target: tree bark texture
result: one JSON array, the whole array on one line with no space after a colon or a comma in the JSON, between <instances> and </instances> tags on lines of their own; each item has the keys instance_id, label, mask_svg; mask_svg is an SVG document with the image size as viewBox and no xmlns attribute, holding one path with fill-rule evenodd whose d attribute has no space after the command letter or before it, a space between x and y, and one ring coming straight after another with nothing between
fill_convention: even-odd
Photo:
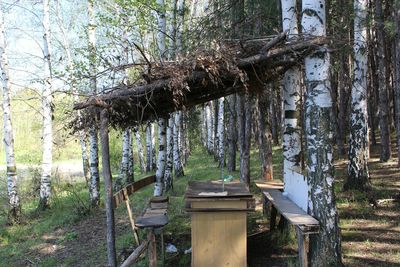
<instances>
[{"instance_id":1,"label":"tree bark texture","mask_svg":"<svg viewBox=\"0 0 400 267\"><path fill-rule=\"evenodd\" d=\"M153 158L152 153L153 152L152 145L152 135L151 130L152 132L151 122L149 121L146 126L146 165L146 172L148 172L152 171L152 166L153 166L152 162Z\"/></svg>"},{"instance_id":2,"label":"tree bark texture","mask_svg":"<svg viewBox=\"0 0 400 267\"><path fill-rule=\"evenodd\" d=\"M184 176L184 172L181 160L181 153L179 144L180 142L179 134L180 130L181 123L181 114L180 112L176 112L174 116L173 141L174 139L173 148L173 155L174 167L175 177L180 177Z\"/></svg>"},{"instance_id":3,"label":"tree bark texture","mask_svg":"<svg viewBox=\"0 0 400 267\"><path fill-rule=\"evenodd\" d=\"M2 109L3 107L3 139L5 148L6 162L7 189L9 209L8 212L8 221L10 224L19 223L21 215L21 207L18 189L18 179L17 172L14 149L14 142L11 112L11 84L9 78L8 60L6 50L7 45L5 40L4 19L4 15L2 10L0 10L0 62L3 98ZM0 1L0 6L2 6L2 1Z\"/></svg>"},{"instance_id":4,"label":"tree bark texture","mask_svg":"<svg viewBox=\"0 0 400 267\"><path fill-rule=\"evenodd\" d=\"M145 171L145 162L144 158L143 149L140 132L139 131L138 127L134 127L133 130L134 133L136 138L136 143L138 155L138 160L141 173L144 173Z\"/></svg>"},{"instance_id":5,"label":"tree bark texture","mask_svg":"<svg viewBox=\"0 0 400 267\"><path fill-rule=\"evenodd\" d=\"M237 137L236 116L236 94L227 97L228 107L228 112L229 120L227 136L226 135L228 149L227 147L227 168L229 172L232 172L236 170L236 159L237 141Z\"/></svg>"},{"instance_id":6,"label":"tree bark texture","mask_svg":"<svg viewBox=\"0 0 400 267\"><path fill-rule=\"evenodd\" d=\"M285 73L283 78L284 118L283 148L284 166L284 182L287 178L286 173L288 170L300 172L301 170L301 129L299 124L300 120L300 108L301 86L301 72L300 67L296 66L290 69ZM296 1L292 0L282 0L282 21L283 31L288 31L290 39L295 40L297 39L298 31L298 25Z\"/></svg>"},{"instance_id":7,"label":"tree bark texture","mask_svg":"<svg viewBox=\"0 0 400 267\"><path fill-rule=\"evenodd\" d=\"M166 158L166 150L165 152L166 144L166 123L165 119L160 118L158 122L158 145L159 145L157 166L156 173L156 181L154 191L154 196L160 196L163 194L164 190L164 177Z\"/></svg>"},{"instance_id":8,"label":"tree bark texture","mask_svg":"<svg viewBox=\"0 0 400 267\"><path fill-rule=\"evenodd\" d=\"M351 113L350 128L349 151L348 178L344 186L345 189L355 189L364 190L370 187L368 165L368 149L369 145L368 124L367 81L368 65L367 29L366 24L368 4L366 0L354 0L354 8L355 12L354 23L354 69L352 90L351 99Z\"/></svg>"},{"instance_id":9,"label":"tree bark texture","mask_svg":"<svg viewBox=\"0 0 400 267\"><path fill-rule=\"evenodd\" d=\"M390 128L390 107L388 97L388 89L386 85L386 76L387 74L385 53L384 26L382 6L382 0L375 0L376 24L376 36L379 41L379 45L377 47L378 72L379 94L379 121L381 137L381 149L380 160L384 162L388 161L391 157L391 151Z\"/></svg>"},{"instance_id":10,"label":"tree bark texture","mask_svg":"<svg viewBox=\"0 0 400 267\"><path fill-rule=\"evenodd\" d=\"M43 38L44 42L43 50L44 58L44 69L45 73L44 78L44 87L42 95L43 132L43 148L42 171L40 187L40 196L39 209L46 209L49 205L49 200L51 193L51 181L52 159L52 84L51 61L50 26L49 9L49 0L43 0L43 20L44 34Z\"/></svg>"},{"instance_id":11,"label":"tree bark texture","mask_svg":"<svg viewBox=\"0 0 400 267\"><path fill-rule=\"evenodd\" d=\"M268 181L273 179L273 175L272 152L272 135L270 125L267 121L269 117L267 112L268 108L267 98L267 94L263 93L257 96L256 103L256 107L258 115L258 125L259 129L258 134L259 152L260 156L262 170L262 178Z\"/></svg>"},{"instance_id":12,"label":"tree bark texture","mask_svg":"<svg viewBox=\"0 0 400 267\"><path fill-rule=\"evenodd\" d=\"M249 94L245 93L238 102L238 121L240 124L238 125L239 131L240 156L240 178L241 182L247 185L251 184L250 183L250 154L251 132L251 99ZM243 113L240 116L239 113Z\"/></svg>"},{"instance_id":13,"label":"tree bark texture","mask_svg":"<svg viewBox=\"0 0 400 267\"><path fill-rule=\"evenodd\" d=\"M103 173L105 191L106 205L106 223L107 227L106 234L107 254L108 262L108 266L113 267L117 266L116 252L115 241L115 224L114 217L113 200L112 179L110 162L109 143L108 118L108 112L105 108L101 113L101 123L100 127L101 135L102 155Z\"/></svg>"},{"instance_id":14,"label":"tree bark texture","mask_svg":"<svg viewBox=\"0 0 400 267\"><path fill-rule=\"evenodd\" d=\"M217 129L218 135L218 157L219 167L225 167L225 135L224 130L225 126L224 121L224 102L225 100L223 96L222 98L218 99L219 110L218 111L218 125Z\"/></svg>"},{"instance_id":15,"label":"tree bark texture","mask_svg":"<svg viewBox=\"0 0 400 267\"><path fill-rule=\"evenodd\" d=\"M321 46L319 50L305 58L305 80L307 88L307 93L305 114L306 120L305 120L307 160L307 178L309 189L309 214L316 218L320 223L320 230L319 235L310 235L310 256L311 266L341 266L341 240L340 236L338 215L336 207L334 191L333 154L333 136L331 127L332 111L332 103L330 93L330 83L329 79L330 57L326 47ZM305 0L302 3L302 26L304 34L315 36L326 36L326 28L325 1Z\"/></svg>"},{"instance_id":16,"label":"tree bark texture","mask_svg":"<svg viewBox=\"0 0 400 267\"><path fill-rule=\"evenodd\" d=\"M166 164L164 176L164 187L166 192L173 188L173 177L172 173L173 169L173 145L174 141L173 137L174 117L171 113L170 119L169 117L166 133Z\"/></svg>"},{"instance_id":17,"label":"tree bark texture","mask_svg":"<svg viewBox=\"0 0 400 267\"><path fill-rule=\"evenodd\" d=\"M400 168L400 2L396 0L395 5L395 40L395 59L396 57L395 66L395 82L396 102L395 100L396 106L396 117L397 139L397 146L398 152L397 150L398 160L398 165Z\"/></svg>"}]
</instances>

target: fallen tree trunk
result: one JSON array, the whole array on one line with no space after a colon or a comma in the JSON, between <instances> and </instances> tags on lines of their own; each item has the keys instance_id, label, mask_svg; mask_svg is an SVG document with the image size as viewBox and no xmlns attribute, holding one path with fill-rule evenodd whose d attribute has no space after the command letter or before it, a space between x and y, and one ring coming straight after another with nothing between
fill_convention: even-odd
<instances>
[{"instance_id":1,"label":"fallen tree trunk","mask_svg":"<svg viewBox=\"0 0 400 267\"><path fill-rule=\"evenodd\" d=\"M163 117L175 111L235 93L246 89L263 88L263 83L276 79L289 68L298 63L307 55L314 51L316 47L328 43L325 38L315 38L280 47L275 47L285 39L282 34L266 43L253 55L242 58L238 57L248 51L235 52L227 51L226 55L220 51L216 53L211 51L209 55L204 52L191 58L191 60L167 64L159 68L161 75L148 77L148 84L136 85L111 88L108 93L98 96L89 97L86 101L75 105L73 109L86 109L84 119L81 125L90 125L100 110L105 108L109 109L110 121L111 126L122 128Z\"/></svg>"}]
</instances>

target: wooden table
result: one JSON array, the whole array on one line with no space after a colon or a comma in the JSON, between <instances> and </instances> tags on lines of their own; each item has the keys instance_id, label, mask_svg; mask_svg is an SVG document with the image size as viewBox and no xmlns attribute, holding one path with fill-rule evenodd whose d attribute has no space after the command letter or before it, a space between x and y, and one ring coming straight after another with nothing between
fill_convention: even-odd
<instances>
[{"instance_id":1,"label":"wooden table","mask_svg":"<svg viewBox=\"0 0 400 267\"><path fill-rule=\"evenodd\" d=\"M192 267L218 267L222 266L243 267L247 267L247 211L254 211L255 205L254 199L244 184L238 183L231 183L225 184L223 192L221 182L211 181L206 182L189 182L185 195L185 203L186 211L191 213L192 262Z\"/></svg>"}]
</instances>

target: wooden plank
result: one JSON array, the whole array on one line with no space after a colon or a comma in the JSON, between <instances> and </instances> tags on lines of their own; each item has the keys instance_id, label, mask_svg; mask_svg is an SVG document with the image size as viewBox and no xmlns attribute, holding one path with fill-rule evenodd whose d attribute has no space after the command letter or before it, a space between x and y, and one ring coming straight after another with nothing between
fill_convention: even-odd
<instances>
[{"instance_id":1,"label":"wooden plank","mask_svg":"<svg viewBox=\"0 0 400 267\"><path fill-rule=\"evenodd\" d=\"M247 212L196 212L191 214L192 253L192 267L219 267L224 266L247 267L247 262L246 254L247 250ZM205 207L214 208L226 207L226 203L219 203L211 200L209 203L199 202L197 208ZM246 202L242 202L238 208L247 208Z\"/></svg>"},{"instance_id":2,"label":"wooden plank","mask_svg":"<svg viewBox=\"0 0 400 267\"><path fill-rule=\"evenodd\" d=\"M284 186L283 182L277 180L275 181L270 181L256 180L255 183L258 188L262 191L268 189L272 189L283 190Z\"/></svg>"},{"instance_id":3,"label":"wooden plank","mask_svg":"<svg viewBox=\"0 0 400 267\"><path fill-rule=\"evenodd\" d=\"M228 194L224 196L216 195L201 195L201 193L208 192L206 193L214 192L219 193L217 192L222 192L222 185L221 181L208 181L204 182L194 181L190 181L185 194L185 198L220 198L224 199L224 198L247 197L252 197L252 195L244 184L235 182L233 183L224 183L224 190Z\"/></svg>"},{"instance_id":4,"label":"wooden plank","mask_svg":"<svg viewBox=\"0 0 400 267\"><path fill-rule=\"evenodd\" d=\"M126 197L130 196L130 195L144 187L151 184L155 182L155 175L151 175L140 180L134 182L126 186L116 193L114 194L113 199L113 207L114 209L118 207L122 202L126 200ZM123 192L126 191L126 193Z\"/></svg>"},{"instance_id":5,"label":"wooden plank","mask_svg":"<svg viewBox=\"0 0 400 267\"><path fill-rule=\"evenodd\" d=\"M157 228L165 226L167 223L168 225L168 218L165 214L161 214L159 215L145 216L141 216L137 218L135 225L136 227L141 228Z\"/></svg>"},{"instance_id":6,"label":"wooden plank","mask_svg":"<svg viewBox=\"0 0 400 267\"><path fill-rule=\"evenodd\" d=\"M121 265L120 267L128 267L133 265L144 251L145 251L148 246L149 242L148 240L144 240L130 255Z\"/></svg>"},{"instance_id":7,"label":"wooden plank","mask_svg":"<svg viewBox=\"0 0 400 267\"><path fill-rule=\"evenodd\" d=\"M151 202L150 204L150 208L153 209L167 209L168 207L168 202L159 202L161 203L155 202Z\"/></svg>"},{"instance_id":8,"label":"wooden plank","mask_svg":"<svg viewBox=\"0 0 400 267\"><path fill-rule=\"evenodd\" d=\"M157 257L156 246L155 235L153 229L151 229L148 234L149 246L148 250L149 260L149 267L157 267Z\"/></svg>"},{"instance_id":9,"label":"wooden plank","mask_svg":"<svg viewBox=\"0 0 400 267\"><path fill-rule=\"evenodd\" d=\"M289 199L284 197L280 191L275 189L262 190L264 195L273 205L291 224L296 225L310 225L319 226L319 222L314 218L306 213L294 203Z\"/></svg>"},{"instance_id":10,"label":"wooden plank","mask_svg":"<svg viewBox=\"0 0 400 267\"><path fill-rule=\"evenodd\" d=\"M298 248L299 264L300 267L307 267L308 265L308 248L307 235L306 237L300 228L296 227L296 231L298 244Z\"/></svg>"}]
</instances>

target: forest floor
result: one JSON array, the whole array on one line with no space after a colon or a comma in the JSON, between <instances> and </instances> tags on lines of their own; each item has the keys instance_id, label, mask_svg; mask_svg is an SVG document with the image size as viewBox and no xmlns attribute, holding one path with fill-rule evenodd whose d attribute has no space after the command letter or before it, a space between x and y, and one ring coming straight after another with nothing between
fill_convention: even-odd
<instances>
[{"instance_id":1,"label":"forest floor","mask_svg":"<svg viewBox=\"0 0 400 267\"><path fill-rule=\"evenodd\" d=\"M39 213L35 211L35 193L30 192L36 187L34 182L28 183L22 193L26 200L24 204L24 222L18 226L9 226L5 225L6 213L0 209L0 266L106 266L105 231L105 214L103 208L90 211L87 206L87 190L84 182L70 183L74 180L64 183L58 178L58 183L54 185L53 209ZM373 190L367 194L355 191L343 192L342 188L346 173L346 160L336 160L336 183L335 187L339 212L342 237L343 260L346 266L400 266L400 203L390 200L400 198L400 170L396 166L395 159L385 163L379 163L378 148L372 148L370 167ZM190 218L184 210L184 201L183 196L188 180L213 180L221 178L221 171L217 168L213 158L205 154L203 150L198 149L193 153L185 170L186 176L175 180L173 189L169 194L170 199L169 218L170 222L165 229L166 242L176 246L179 252L166 254L165 266L190 266L190 254L185 254L185 250L190 249ZM269 232L267 218L263 217L260 194L254 185L250 189L255 195L257 206L256 211L248 215L248 261L250 267L273 266L297 266L297 245L293 231L283 237L279 231ZM119 258L126 257L133 248L134 242L125 208L123 204L116 212L117 253ZM144 190L137 192L130 202L135 214L139 214L153 193L150 186ZM274 153L274 167L276 180L281 178L282 151L277 149ZM255 180L260 177L258 155L255 150L252 154L251 178ZM147 259L142 259L138 266L147 266ZM0 196L0 203L4 203L5 196ZM238 172L231 174L237 179ZM144 176L136 176L137 180ZM139 233L143 238L145 233ZM4 192L2 184L0 190Z\"/></svg>"}]
</instances>

